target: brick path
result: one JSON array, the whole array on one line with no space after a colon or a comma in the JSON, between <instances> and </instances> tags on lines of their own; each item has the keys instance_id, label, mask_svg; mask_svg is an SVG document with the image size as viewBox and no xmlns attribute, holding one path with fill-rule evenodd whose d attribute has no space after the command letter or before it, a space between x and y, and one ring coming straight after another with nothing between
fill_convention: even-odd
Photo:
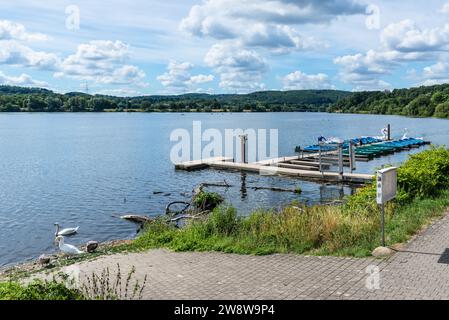
<instances>
[{"instance_id":1,"label":"brick path","mask_svg":"<svg viewBox=\"0 0 449 320\"><path fill-rule=\"evenodd\" d=\"M428 229L408 245L405 252L397 253L387 261L372 259L361 259L330 257L312 257L292 255L252 256L245 256L216 253L175 253L165 250L154 250L144 253L123 254L103 257L91 262L84 262L78 265L81 271L81 277L94 271L97 273L107 266L114 271L118 262L124 275L133 265L137 268L136 278L142 279L144 274L148 274L148 283L144 292L144 299L326 299L449 299L449 264L439 263L442 254L449 246L449 215ZM371 266L378 267L380 271L380 290L370 290L366 288L367 279L370 275L366 269Z\"/></svg>"}]
</instances>

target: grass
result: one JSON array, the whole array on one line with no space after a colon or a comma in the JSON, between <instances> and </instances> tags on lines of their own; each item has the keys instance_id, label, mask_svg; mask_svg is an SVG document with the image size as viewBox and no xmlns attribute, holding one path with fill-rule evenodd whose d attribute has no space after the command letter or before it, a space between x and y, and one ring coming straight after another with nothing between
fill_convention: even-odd
<instances>
[{"instance_id":1,"label":"grass","mask_svg":"<svg viewBox=\"0 0 449 320\"><path fill-rule=\"evenodd\" d=\"M370 255L373 249L380 245L380 213L375 201L376 195L375 185L371 185L360 190L354 195L349 197L343 206L317 206L311 207L292 205L278 211L269 210L257 211L246 217L239 217L235 209L227 206L218 207L206 220L192 222L183 229L178 229L159 220L147 226L145 232L134 241L128 248L132 250L143 250L163 247L178 251L219 251L229 253L260 255L278 253L286 253L364 257ZM449 206L449 149L434 148L411 157L399 170L399 191L397 199L386 207L386 239L388 246L405 242L436 218L441 217Z\"/></svg>"},{"instance_id":2,"label":"grass","mask_svg":"<svg viewBox=\"0 0 449 320\"><path fill-rule=\"evenodd\" d=\"M222 206L215 210L207 220L193 223L181 230L158 221L148 226L144 234L137 238L128 248L135 250L144 250L163 247L176 251L218 251L228 253L263 255L277 253L285 253L365 257L370 255L373 249L380 245L380 216L378 212L355 214L349 214L346 207L324 206L306 207L290 206L278 211L256 211L248 217L238 217L234 208ZM416 199L412 203L401 206L389 206L386 211L386 240L389 245L405 242L434 219L442 216L449 205L449 191L445 191L438 196L428 199Z\"/></svg>"},{"instance_id":3,"label":"grass","mask_svg":"<svg viewBox=\"0 0 449 320\"><path fill-rule=\"evenodd\" d=\"M83 300L85 299L82 293L74 289L70 289L63 284L56 281L45 282L36 280L29 284L25 285L12 281L0 282L0 300Z\"/></svg>"},{"instance_id":4,"label":"grass","mask_svg":"<svg viewBox=\"0 0 449 320\"><path fill-rule=\"evenodd\" d=\"M136 271L134 265L126 275L122 275L120 266L118 263L116 273L111 273L108 267L99 274L94 272L82 283L77 283L76 279L68 275L61 272L53 276L53 280L49 281L38 280L34 280L28 284L24 284L17 280L12 280L0 282L0 300L142 300L142 295L148 278L146 274L141 284L134 276Z\"/></svg>"}]
</instances>

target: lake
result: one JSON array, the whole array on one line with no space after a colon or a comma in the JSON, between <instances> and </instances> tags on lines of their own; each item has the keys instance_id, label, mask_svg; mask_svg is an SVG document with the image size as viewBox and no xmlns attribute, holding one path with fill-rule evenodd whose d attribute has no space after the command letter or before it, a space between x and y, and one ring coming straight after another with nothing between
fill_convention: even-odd
<instances>
[{"instance_id":1,"label":"lake","mask_svg":"<svg viewBox=\"0 0 449 320\"><path fill-rule=\"evenodd\" d=\"M178 128L192 129L192 121L202 121L202 129L215 128L221 130L238 128L279 129L279 154L283 156L294 155L294 146L313 144L319 135L349 138L365 135L380 135L380 131L388 122L392 125L394 137L401 137L406 127L412 137L422 137L436 144L447 144L449 140L449 121L434 119L416 119L393 116L328 114L319 113L169 114L124 113L64 113L58 114L0 113L0 266L37 258L40 254L54 252L54 223L58 222L64 227L80 226L79 234L66 240L72 244L81 245L90 240L103 241L135 237L136 226L116 217L128 213L158 215L164 212L166 204L172 201L188 199L187 193L200 183L226 181L233 187L213 190L224 194L227 202L238 208L240 214L247 214L256 208L279 207L295 200L310 204L328 202L341 198L353 190L347 186L334 186L277 177L262 177L255 175L207 170L195 172L176 172L170 160L170 151L174 143L169 140L171 132ZM358 172L371 173L385 163L398 164L406 159L409 153L404 152L367 163L358 163ZM255 186L279 186L293 189L299 185L304 192L300 195L251 190Z\"/></svg>"}]
</instances>

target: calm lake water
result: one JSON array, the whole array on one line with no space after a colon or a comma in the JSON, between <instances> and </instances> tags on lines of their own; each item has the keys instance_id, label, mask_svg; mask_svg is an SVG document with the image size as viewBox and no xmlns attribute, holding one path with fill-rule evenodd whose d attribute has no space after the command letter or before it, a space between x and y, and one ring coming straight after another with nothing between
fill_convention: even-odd
<instances>
[{"instance_id":1,"label":"calm lake water","mask_svg":"<svg viewBox=\"0 0 449 320\"><path fill-rule=\"evenodd\" d=\"M41 254L54 252L54 221L66 227L80 226L80 233L66 241L79 246L90 240L103 241L134 237L136 232L136 226L115 217L126 213L146 214L152 216L162 213L168 202L189 199L182 193L189 192L201 182L216 182L225 180L233 186L227 190L217 189L233 205L239 209L240 214L246 214L257 208L278 207L295 200L312 204L340 199L343 195L351 192L350 187L325 185L276 177L262 177L255 175L207 170L196 172L176 172L170 160L170 151L173 144L169 139L171 131L177 128L192 129L192 121L202 121L203 130L210 128L225 129L247 128L262 129L279 129L279 152L281 156L293 155L294 146L313 144L320 135L347 138L365 135L380 135L380 130L388 123L392 124L394 137L402 137L404 127L408 128L410 136L424 138L438 144L447 144L449 140L449 121L433 119L414 119L392 116L362 115L348 115L313 113L209 114L145 114L141 113L19 114L0 113L0 266L35 258ZM406 159L408 153L405 152L368 163L359 163L358 172L372 172L386 162L396 164ZM293 189L299 185L303 191L301 195L250 190L255 186L280 186Z\"/></svg>"}]
</instances>

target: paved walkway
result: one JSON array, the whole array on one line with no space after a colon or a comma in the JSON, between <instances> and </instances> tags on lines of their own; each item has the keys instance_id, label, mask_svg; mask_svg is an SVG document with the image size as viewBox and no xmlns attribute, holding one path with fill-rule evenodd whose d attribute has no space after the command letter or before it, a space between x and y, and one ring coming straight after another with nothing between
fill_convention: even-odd
<instances>
[{"instance_id":1,"label":"paved walkway","mask_svg":"<svg viewBox=\"0 0 449 320\"><path fill-rule=\"evenodd\" d=\"M164 250L153 250L146 253L106 256L91 262L85 262L78 265L82 279L87 273L98 272L107 267L114 271L118 262L124 275L132 266L136 266L136 277L141 280L147 273L148 282L144 292L144 299L246 299L250 300L265 299L449 299L449 255L443 255L449 244L449 215L428 229L408 245L405 252L397 253L387 261L372 259L361 259L330 257L311 257L292 255L277 255L257 257L212 253L175 253Z\"/></svg>"}]
</instances>

